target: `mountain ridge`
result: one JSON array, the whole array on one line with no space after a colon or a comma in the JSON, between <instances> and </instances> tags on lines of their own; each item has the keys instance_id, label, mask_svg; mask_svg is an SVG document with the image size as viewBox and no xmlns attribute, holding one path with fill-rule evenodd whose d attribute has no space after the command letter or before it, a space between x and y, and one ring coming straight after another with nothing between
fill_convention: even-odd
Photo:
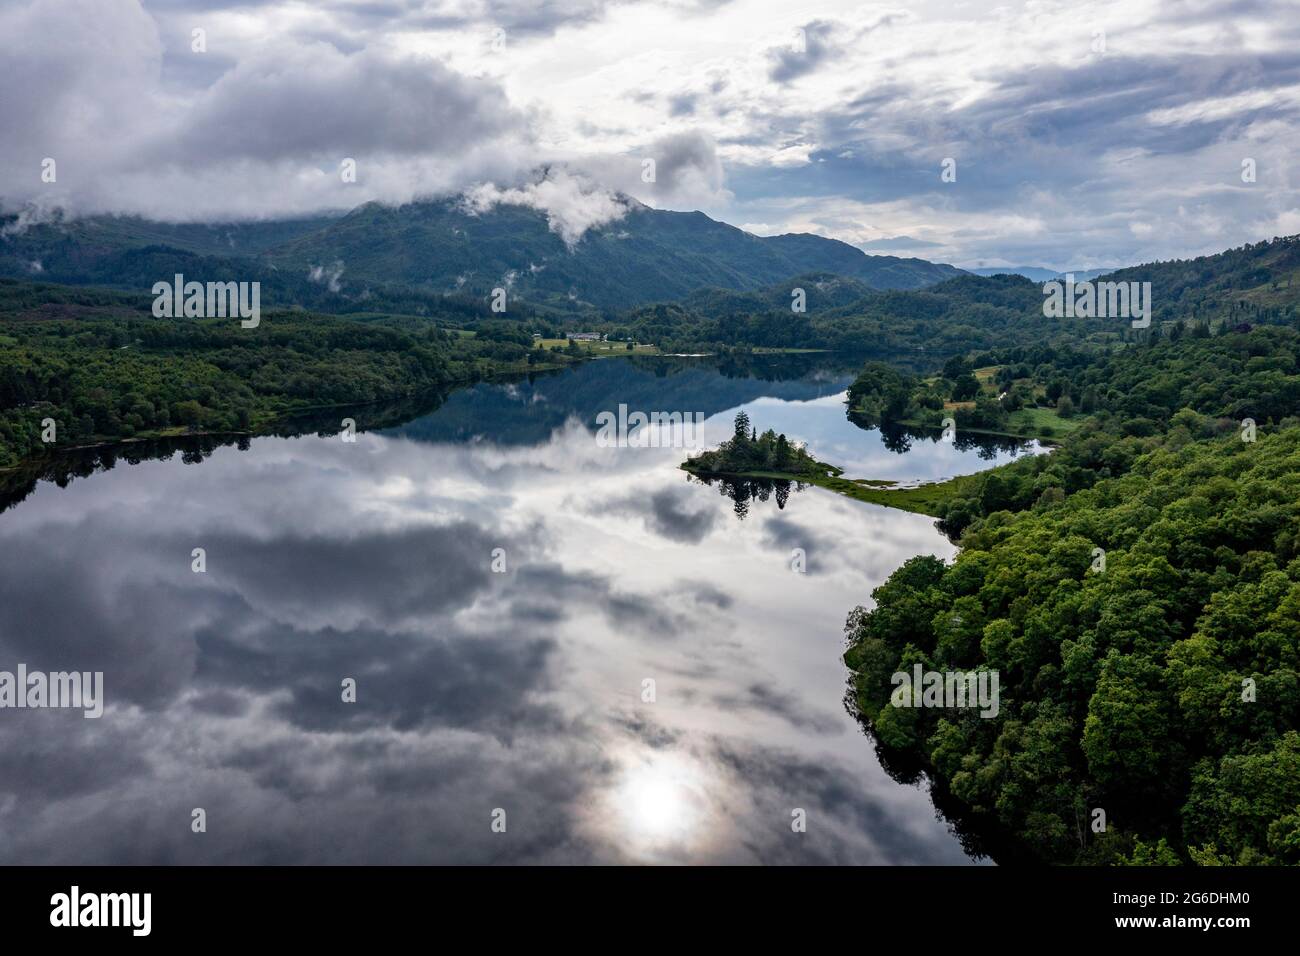
<instances>
[{"instance_id":1,"label":"mountain ridge","mask_svg":"<svg viewBox=\"0 0 1300 956\"><path fill-rule=\"evenodd\" d=\"M489 295L497 287L535 305L567 311L608 311L658 301L682 299L700 288L756 291L801 274L815 272L839 274L877 289L918 289L964 273L954 267L925 260L871 255L845 242L805 233L760 237L696 211L659 210L630 201L617 219L587 228L572 245L558 233L546 211L521 204L498 203L480 212L459 199L418 200L397 207L368 202L341 214L247 223L167 224L134 217L102 216L24 224L14 215L0 217L0 275L78 284L122 285L122 261L141 249L172 250L219 261L224 274L247 263L250 281L265 272L281 272L289 294L297 295L307 280L342 298L395 289L426 295Z\"/></svg>"}]
</instances>

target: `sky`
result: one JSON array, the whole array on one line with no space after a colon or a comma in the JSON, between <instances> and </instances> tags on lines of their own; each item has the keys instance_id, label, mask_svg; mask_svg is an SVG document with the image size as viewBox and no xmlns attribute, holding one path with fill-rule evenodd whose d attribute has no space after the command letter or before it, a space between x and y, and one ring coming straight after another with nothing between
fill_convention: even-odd
<instances>
[{"instance_id":1,"label":"sky","mask_svg":"<svg viewBox=\"0 0 1300 956\"><path fill-rule=\"evenodd\" d=\"M0 0L0 209L38 219L57 208L74 215L127 212L176 222L267 219L464 193L479 207L518 201L544 209L568 241L620 214L620 193L658 208L698 210L759 235L810 232L849 242L872 254L915 256L965 267L1030 266L1083 269L1199 255L1300 230L1300 189L1289 163L1300 143L1300 0L1139 0L1059 2L797 3L761 0Z\"/></svg>"}]
</instances>

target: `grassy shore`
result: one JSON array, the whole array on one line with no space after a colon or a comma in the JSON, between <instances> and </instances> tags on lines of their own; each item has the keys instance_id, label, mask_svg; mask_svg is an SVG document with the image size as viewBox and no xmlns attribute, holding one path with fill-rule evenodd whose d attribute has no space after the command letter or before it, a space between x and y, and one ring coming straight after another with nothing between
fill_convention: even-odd
<instances>
[{"instance_id":1,"label":"grassy shore","mask_svg":"<svg viewBox=\"0 0 1300 956\"><path fill-rule=\"evenodd\" d=\"M579 347L594 356L645 355L652 355L659 354L659 350L653 345L638 343L634 344L634 348L629 350L625 341L610 341L576 340ZM555 347L566 348L570 341L566 339L544 339L539 340L543 348L549 351Z\"/></svg>"},{"instance_id":2,"label":"grassy shore","mask_svg":"<svg viewBox=\"0 0 1300 956\"><path fill-rule=\"evenodd\" d=\"M702 471L689 461L680 465L683 470L699 478L756 479L785 480L818 486L857 500L938 518L940 505L959 495L967 495L980 480L980 475L965 475L939 482L933 482L907 487L897 487L897 482L844 478L842 469L822 462L817 462L818 469L799 474L770 471L728 472Z\"/></svg>"}]
</instances>

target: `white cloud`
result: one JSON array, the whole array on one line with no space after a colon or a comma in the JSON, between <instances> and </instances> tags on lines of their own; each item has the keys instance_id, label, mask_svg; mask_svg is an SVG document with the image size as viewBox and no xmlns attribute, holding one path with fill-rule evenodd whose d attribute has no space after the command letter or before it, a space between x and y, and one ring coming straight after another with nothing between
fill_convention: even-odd
<instances>
[{"instance_id":1,"label":"white cloud","mask_svg":"<svg viewBox=\"0 0 1300 956\"><path fill-rule=\"evenodd\" d=\"M588 229L605 225L623 217L629 209L628 200L563 169L551 169L542 180L517 188L503 189L491 183L480 184L466 191L464 201L466 208L475 213L482 213L499 204L521 205L546 212L550 229L558 234L568 246L573 247Z\"/></svg>"},{"instance_id":2,"label":"white cloud","mask_svg":"<svg viewBox=\"0 0 1300 956\"><path fill-rule=\"evenodd\" d=\"M170 219L267 217L448 194L482 182L544 209L566 242L618 216L620 194L668 208L699 208L726 220L760 222L777 231L804 228L864 243L902 234L938 244L922 254L955 262L1000 258L1077 267L1091 259L1163 258L1255 239L1300 201L1288 167L1300 143L1300 55L1281 1L1205 0L1172 8L1158 0L1038 0L1031 4L921 2L898 5L829 0L795 11L785 0L586 0L358 3L346 0L8 0L0 19L0 205L124 211ZM938 162L957 157L959 181L937 191ZM1243 156L1258 160L1259 180L1246 189L1238 178ZM341 183L337 163L346 156L358 160L357 183ZM191 53L189 30L207 28L209 53ZM40 183L40 160L58 158L58 183ZM549 166L566 172L534 183L528 172ZM643 159L656 159L656 182L640 179ZM795 27L805 29L806 52L789 49ZM1092 50L1094 28L1108 35L1104 56ZM505 49L492 49L491 30L507 29Z\"/></svg>"}]
</instances>

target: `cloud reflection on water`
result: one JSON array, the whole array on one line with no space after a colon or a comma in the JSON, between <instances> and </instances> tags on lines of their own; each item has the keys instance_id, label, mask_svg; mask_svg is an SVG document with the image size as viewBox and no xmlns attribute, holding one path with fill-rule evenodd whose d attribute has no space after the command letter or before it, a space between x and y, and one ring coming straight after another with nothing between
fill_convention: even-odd
<instances>
[{"instance_id":1,"label":"cloud reflection on water","mask_svg":"<svg viewBox=\"0 0 1300 956\"><path fill-rule=\"evenodd\" d=\"M909 555L953 552L926 519L847 501L817 489L758 505L739 523L717 491L685 480L674 449L604 449L573 419L534 444L425 441L392 433L361 435L355 445L334 438L256 439L247 451L221 447L201 466L161 460L119 467L60 489L47 483L0 519L0 668L104 670L108 709L100 721L61 711L0 711L0 860L7 863L684 862L963 862L966 858L922 791L890 781L843 707L842 627L845 614ZM780 416L792 433L839 428L833 403L786 402ZM790 547L808 550L808 574L790 572ZM191 548L207 549L207 573L190 571ZM207 810L207 833L190 832L191 808ZM807 810L808 833L790 831L793 807ZM356 704L339 700L343 677L358 683ZM490 813L507 809L507 833L491 833ZM491 572L492 549L505 548L508 572ZM656 680L656 701L642 702L642 680ZM724 435L729 410L709 420Z\"/></svg>"}]
</instances>

